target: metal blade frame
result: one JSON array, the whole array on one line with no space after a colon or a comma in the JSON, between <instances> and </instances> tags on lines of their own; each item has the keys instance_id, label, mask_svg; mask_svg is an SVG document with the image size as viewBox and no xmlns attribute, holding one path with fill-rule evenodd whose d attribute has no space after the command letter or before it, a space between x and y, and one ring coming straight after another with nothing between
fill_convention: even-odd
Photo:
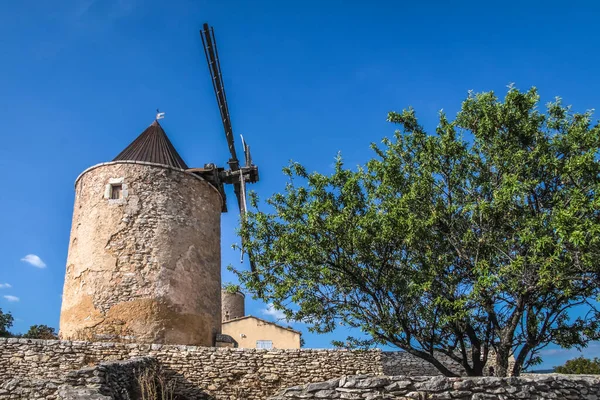
<instances>
[{"instance_id":1,"label":"metal blade frame","mask_svg":"<svg viewBox=\"0 0 600 400\"><path fill-rule=\"evenodd\" d=\"M214 29L204 22L203 28L200 32L204 51L212 81L213 88L219 109L231 157L228 163L231 171L218 171L216 167L202 169L201 173L208 175L223 189L222 184L227 183L233 184L235 193L238 203L241 219L244 224L247 211L246 192L246 182L256 183L259 179L258 168L252 164L252 160L249 147L242 137L241 138L244 152L245 166L241 168L236 152L232 127L222 75L220 62ZM251 270L256 271L254 262L250 253L248 254ZM245 249L244 242L242 238L241 260L243 261ZM226 210L226 204L223 208Z\"/></svg>"},{"instance_id":2,"label":"metal blade frame","mask_svg":"<svg viewBox=\"0 0 600 400\"><path fill-rule=\"evenodd\" d=\"M229 163L232 170L239 170L239 163L236 152L232 127L222 75L215 36L214 29L205 23L200 35L203 43L204 50L212 80L213 86L219 109L231 157Z\"/></svg>"}]
</instances>

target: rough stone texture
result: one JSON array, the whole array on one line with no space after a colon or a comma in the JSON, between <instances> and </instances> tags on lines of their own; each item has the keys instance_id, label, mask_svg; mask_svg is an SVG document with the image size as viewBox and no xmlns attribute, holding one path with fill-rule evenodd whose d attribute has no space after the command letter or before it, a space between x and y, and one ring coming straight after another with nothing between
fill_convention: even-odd
<instances>
[{"instance_id":1,"label":"rough stone texture","mask_svg":"<svg viewBox=\"0 0 600 400\"><path fill-rule=\"evenodd\" d=\"M413 356L406 352L382 352L382 356L383 374L391 376L399 375L418 376L431 376L442 375L432 364L424 362L423 360ZM460 375L466 375L464 368L460 364L443 354L437 353L436 357L439 360L452 371ZM496 356L494 352L490 351L483 375L490 376L490 369L494 369L496 362ZM509 357L509 371L512 371L515 361L514 357Z\"/></svg>"},{"instance_id":2,"label":"rough stone texture","mask_svg":"<svg viewBox=\"0 0 600 400\"><path fill-rule=\"evenodd\" d=\"M39 386L38 382L49 381L55 386L40 398L54 399L56 387L66 383L70 371L91 367L103 361L125 360L138 357L154 357L167 374L177 382L177 392L189 398L201 398L212 396L217 399L264 399L281 389L289 386L354 374L381 374L381 351L309 350L302 349L284 350L268 350L200 347L179 345L139 344L96 342L49 341L29 339L10 339L0 338L0 382L13 381L14 388L0 393L0 399L24 399L29 397L17 395L15 391Z\"/></svg>"},{"instance_id":3,"label":"rough stone texture","mask_svg":"<svg viewBox=\"0 0 600 400\"><path fill-rule=\"evenodd\" d=\"M142 357L124 361L108 362L101 363L96 366L69 372L66 376L66 383L58 388L56 398L66 400L87 400L96 399L101 400L108 399L127 400L140 398L140 380L146 371L151 370L149 376L154 377L159 365L154 358Z\"/></svg>"},{"instance_id":4,"label":"rough stone texture","mask_svg":"<svg viewBox=\"0 0 600 400\"><path fill-rule=\"evenodd\" d=\"M432 364L424 362L424 361L405 352L382 352L382 356L383 374L392 376L397 375L422 376L431 376L442 375ZM438 359L443 360L444 365L449 366L451 370L464 375L464 370L462 366L443 354L437 355Z\"/></svg>"},{"instance_id":5,"label":"rough stone texture","mask_svg":"<svg viewBox=\"0 0 600 400\"><path fill-rule=\"evenodd\" d=\"M360 375L358 376L347 376L323 382L291 387L270 398L272 400L321 399L432 399L452 399L471 400L496 399L500 400L525 399L543 399L596 400L600 399L600 377L587 376L549 375L503 378L490 377L470 378L423 377L405 376L374 376Z\"/></svg>"},{"instance_id":6,"label":"rough stone texture","mask_svg":"<svg viewBox=\"0 0 600 400\"><path fill-rule=\"evenodd\" d=\"M0 338L0 399L55 398L58 386L69 383L73 385L73 376L85 377L97 369L88 369L100 363L144 357L152 357L156 360L167 377L177 384L177 393L188 398L243 399L264 399L275 394L281 389L295 385L314 383L313 388L319 388L319 396L329 396L332 389L321 381L348 375L364 374L383 375L393 367L395 371L402 371L401 365L405 362L406 375L416 371L427 371L426 363L401 352L329 350L303 349L272 350L202 347L175 345L118 343ZM95 389L82 385L78 392ZM408 387L411 381L405 385L397 380L394 385ZM455 390L469 390L469 386L464 385ZM85 385L91 382L85 378Z\"/></svg>"},{"instance_id":7,"label":"rough stone texture","mask_svg":"<svg viewBox=\"0 0 600 400\"><path fill-rule=\"evenodd\" d=\"M222 302L222 320L223 322L245 316L245 296L242 292L230 293L226 290L222 290L221 294Z\"/></svg>"},{"instance_id":8,"label":"rough stone texture","mask_svg":"<svg viewBox=\"0 0 600 400\"><path fill-rule=\"evenodd\" d=\"M95 166L82 173L76 182L76 194L60 321L60 336L65 339L97 340L118 338L146 343L190 344L212 346L221 324L220 230L221 196L209 183L184 171L148 163L132 162L113 162ZM125 197L119 200L107 199L107 185L117 181L123 184Z\"/></svg>"},{"instance_id":9,"label":"rough stone texture","mask_svg":"<svg viewBox=\"0 0 600 400\"><path fill-rule=\"evenodd\" d=\"M10 376L0 379L0 399L56 399L56 393L58 386L64 382L63 377L58 376L53 379L48 378L44 379L33 379L13 377Z\"/></svg>"}]
</instances>

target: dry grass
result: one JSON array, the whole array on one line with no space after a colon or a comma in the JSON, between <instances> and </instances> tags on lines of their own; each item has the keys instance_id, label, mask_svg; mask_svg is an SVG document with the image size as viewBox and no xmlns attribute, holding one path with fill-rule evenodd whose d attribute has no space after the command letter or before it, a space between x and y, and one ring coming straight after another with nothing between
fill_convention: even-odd
<instances>
[{"instance_id":1,"label":"dry grass","mask_svg":"<svg viewBox=\"0 0 600 400\"><path fill-rule=\"evenodd\" d=\"M147 369L137 375L137 381L140 393L140 400L175 400L175 380L169 377L159 368L157 369Z\"/></svg>"}]
</instances>

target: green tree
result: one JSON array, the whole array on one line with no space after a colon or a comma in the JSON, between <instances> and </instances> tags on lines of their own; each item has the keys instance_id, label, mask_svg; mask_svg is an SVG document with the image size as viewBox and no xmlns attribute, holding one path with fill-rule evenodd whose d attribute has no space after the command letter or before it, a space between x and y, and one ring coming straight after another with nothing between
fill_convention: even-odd
<instances>
[{"instance_id":1,"label":"green tree","mask_svg":"<svg viewBox=\"0 0 600 400\"><path fill-rule=\"evenodd\" d=\"M11 335L9 331L8 330L12 325L14 320L10 312L8 312L4 313L1 308L0 311L0 337L10 337Z\"/></svg>"},{"instance_id":2,"label":"green tree","mask_svg":"<svg viewBox=\"0 0 600 400\"><path fill-rule=\"evenodd\" d=\"M55 329L46 325L32 325L29 329L29 331L22 336L23 338L38 339L45 339L47 340L58 339Z\"/></svg>"},{"instance_id":3,"label":"green tree","mask_svg":"<svg viewBox=\"0 0 600 400\"><path fill-rule=\"evenodd\" d=\"M228 282L222 286L223 290L230 294L234 294L240 292L241 294L241 287L240 285Z\"/></svg>"},{"instance_id":4,"label":"green tree","mask_svg":"<svg viewBox=\"0 0 600 400\"><path fill-rule=\"evenodd\" d=\"M338 155L333 174L308 173L302 165L293 163L283 171L290 178L282 193L276 193L260 206L256 195L251 196L252 210L242 222L241 235L255 265L254 271L236 271L240 282L252 293L283 311L288 319L305 321L314 332L330 332L339 324L361 329L370 339L364 340L348 339L351 345L391 344L429 362L448 377L454 374L439 361L442 354L461 364L469 375L481 375L491 353L496 357L496 375L507 375L510 356L515 356L514 374L540 361L539 350L552 342L564 347L582 347L600 335L596 299L600 293L598 259L600 255L600 203L599 124L591 124L592 112L574 113L557 98L541 113L536 88L523 92L511 87L503 100L491 92L469 95L453 121L440 111L439 124L429 135L419 123L413 109L388 114L388 121L400 125L393 139L385 138L380 146L373 144L374 158L356 169L347 169Z\"/></svg>"},{"instance_id":5,"label":"green tree","mask_svg":"<svg viewBox=\"0 0 600 400\"><path fill-rule=\"evenodd\" d=\"M590 359L585 358L582 356L574 359L569 360L562 366L555 367L555 372L565 374L592 374L596 375L600 374L600 361L598 358Z\"/></svg>"}]
</instances>

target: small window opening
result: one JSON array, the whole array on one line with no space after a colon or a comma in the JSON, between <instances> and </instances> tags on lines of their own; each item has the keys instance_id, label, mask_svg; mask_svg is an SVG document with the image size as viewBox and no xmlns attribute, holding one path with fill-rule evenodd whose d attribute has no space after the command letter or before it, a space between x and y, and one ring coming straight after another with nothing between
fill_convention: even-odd
<instances>
[{"instance_id":1,"label":"small window opening","mask_svg":"<svg viewBox=\"0 0 600 400\"><path fill-rule=\"evenodd\" d=\"M111 185L111 190L110 199L121 199L122 197L122 185L120 184L115 184Z\"/></svg>"},{"instance_id":2,"label":"small window opening","mask_svg":"<svg viewBox=\"0 0 600 400\"><path fill-rule=\"evenodd\" d=\"M256 344L256 348L259 349L271 349L273 348L272 341L270 340L257 340Z\"/></svg>"}]
</instances>

